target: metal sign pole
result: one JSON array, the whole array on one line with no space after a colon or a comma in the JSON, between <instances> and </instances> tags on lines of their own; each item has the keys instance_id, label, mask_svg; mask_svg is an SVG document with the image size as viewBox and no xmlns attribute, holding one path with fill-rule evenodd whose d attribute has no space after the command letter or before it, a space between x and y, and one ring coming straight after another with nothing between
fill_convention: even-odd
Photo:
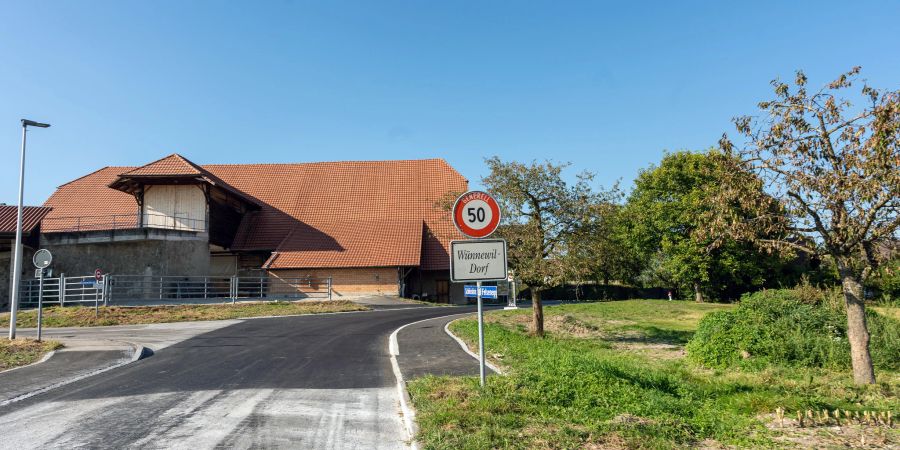
<instances>
[{"instance_id":1,"label":"metal sign pole","mask_svg":"<svg viewBox=\"0 0 900 450\"><path fill-rule=\"evenodd\" d=\"M37 320L37 341L41 343L42 335L42 305L43 301L44 279L44 269L39 269L39 290Z\"/></svg>"},{"instance_id":2,"label":"metal sign pole","mask_svg":"<svg viewBox=\"0 0 900 450\"><path fill-rule=\"evenodd\" d=\"M478 316L478 328L479 350L479 358L480 366L479 368L480 380L481 387L485 386L486 376L484 341L483 318L483 305L481 289L482 289L482 282L477 280L476 288Z\"/></svg>"}]
</instances>

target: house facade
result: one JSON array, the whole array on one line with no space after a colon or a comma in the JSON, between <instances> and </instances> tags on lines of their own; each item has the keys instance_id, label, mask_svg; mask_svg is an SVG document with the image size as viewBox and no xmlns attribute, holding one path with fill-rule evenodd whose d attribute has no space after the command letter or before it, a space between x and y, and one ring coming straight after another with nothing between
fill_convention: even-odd
<instances>
[{"instance_id":1,"label":"house facade","mask_svg":"<svg viewBox=\"0 0 900 450\"><path fill-rule=\"evenodd\" d=\"M450 193L467 191L467 180L442 159L276 164L197 165L177 153L139 167L106 167L60 186L44 205L49 211L41 224L40 245L53 251L55 272L74 276L91 274L96 269L119 275L172 276L257 276L271 278L330 277L335 298L369 295L418 296L438 301L463 302L462 286L449 283L449 240L461 238L447 213L437 204Z\"/></svg>"}]
</instances>

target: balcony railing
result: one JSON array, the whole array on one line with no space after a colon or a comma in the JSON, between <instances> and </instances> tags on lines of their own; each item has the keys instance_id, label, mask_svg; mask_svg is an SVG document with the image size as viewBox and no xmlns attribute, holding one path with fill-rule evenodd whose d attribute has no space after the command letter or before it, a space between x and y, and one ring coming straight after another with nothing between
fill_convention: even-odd
<instances>
[{"instance_id":1,"label":"balcony railing","mask_svg":"<svg viewBox=\"0 0 900 450\"><path fill-rule=\"evenodd\" d=\"M65 232L124 230L147 228L192 231L207 231L207 221L182 217L175 217L157 213L136 213L132 214L94 215L59 217L47 217L42 222L42 230L46 233Z\"/></svg>"}]
</instances>

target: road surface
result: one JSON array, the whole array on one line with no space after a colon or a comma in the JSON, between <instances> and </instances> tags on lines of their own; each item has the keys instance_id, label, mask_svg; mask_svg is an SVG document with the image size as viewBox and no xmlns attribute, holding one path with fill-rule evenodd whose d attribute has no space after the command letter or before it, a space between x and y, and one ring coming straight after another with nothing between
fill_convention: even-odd
<instances>
[{"instance_id":1,"label":"road surface","mask_svg":"<svg viewBox=\"0 0 900 450\"><path fill-rule=\"evenodd\" d=\"M400 414L396 384L389 359L387 338L392 331L406 323L461 312L459 308L417 308L400 310L248 320L199 335L160 350L149 358L0 408L0 426L3 448L193 448L291 448L346 449L405 448L407 438Z\"/></svg>"}]
</instances>

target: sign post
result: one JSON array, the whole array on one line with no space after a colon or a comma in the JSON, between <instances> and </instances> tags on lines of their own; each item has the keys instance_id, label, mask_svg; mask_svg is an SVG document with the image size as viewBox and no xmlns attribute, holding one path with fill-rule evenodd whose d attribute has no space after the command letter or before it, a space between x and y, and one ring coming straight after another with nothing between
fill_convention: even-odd
<instances>
[{"instance_id":1,"label":"sign post","mask_svg":"<svg viewBox=\"0 0 900 450\"><path fill-rule=\"evenodd\" d=\"M499 205L489 194L479 191L471 191L461 195L454 204L453 211L454 223L460 232L473 240L451 241L451 281L455 282L476 281L475 295L477 304L479 352L479 373L481 386L485 386L486 374L483 316L483 291L482 282L506 280L507 275L506 242L501 239L486 240L496 229L499 224L501 216ZM492 295L496 298L497 288L493 287Z\"/></svg>"},{"instance_id":2,"label":"sign post","mask_svg":"<svg viewBox=\"0 0 900 450\"><path fill-rule=\"evenodd\" d=\"M40 342L42 338L42 314L43 292L43 287L44 269L50 266L52 259L52 255L47 249L40 249L33 255L33 263L37 269L39 278L38 301L37 328L37 341Z\"/></svg>"},{"instance_id":3,"label":"sign post","mask_svg":"<svg viewBox=\"0 0 900 450\"><path fill-rule=\"evenodd\" d=\"M518 309L516 302L516 283L515 278L511 273L507 280L509 284L509 288L510 294L507 300L507 306L503 308L506 310Z\"/></svg>"},{"instance_id":4,"label":"sign post","mask_svg":"<svg viewBox=\"0 0 900 450\"><path fill-rule=\"evenodd\" d=\"M99 296L102 295L103 284L102 283L104 276L101 269L97 268L95 271L95 280L94 287L99 291L95 293L95 319L99 317Z\"/></svg>"}]
</instances>

